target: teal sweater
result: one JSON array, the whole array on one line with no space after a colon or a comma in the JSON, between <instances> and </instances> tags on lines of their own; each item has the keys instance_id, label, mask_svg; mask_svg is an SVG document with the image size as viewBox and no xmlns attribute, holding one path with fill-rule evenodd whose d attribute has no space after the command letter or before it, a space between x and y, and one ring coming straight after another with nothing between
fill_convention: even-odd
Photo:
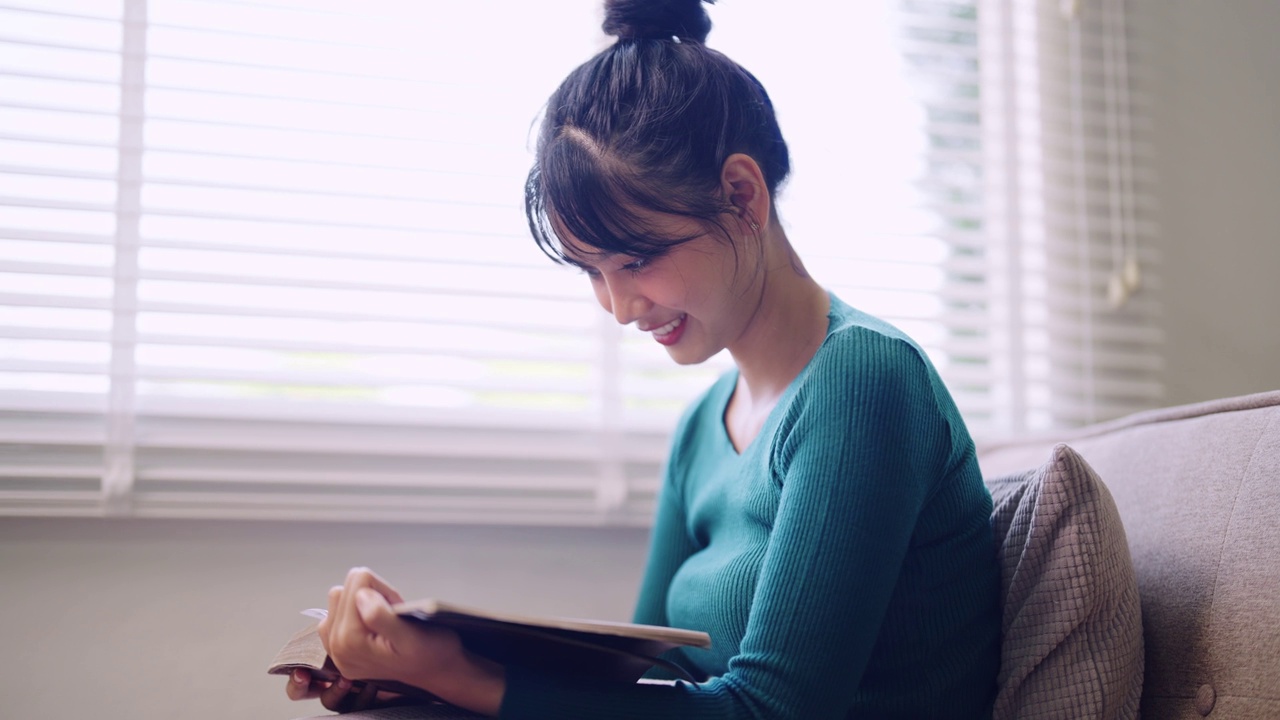
<instances>
[{"instance_id":1,"label":"teal sweater","mask_svg":"<svg viewBox=\"0 0 1280 720\"><path fill-rule=\"evenodd\" d=\"M501 717L510 719L753 718L814 720L846 718L989 718L999 660L998 571L989 521L992 503L979 474L973 443L945 387L921 350L896 328L847 306L833 296L828 334L821 348L784 394L754 441L739 455L729 440L722 418L738 377L727 373L687 411L678 428L661 495L635 621L705 630L713 637L712 650L684 650L675 658L703 682L605 687L545 678L532 671L510 668Z\"/></svg>"}]
</instances>

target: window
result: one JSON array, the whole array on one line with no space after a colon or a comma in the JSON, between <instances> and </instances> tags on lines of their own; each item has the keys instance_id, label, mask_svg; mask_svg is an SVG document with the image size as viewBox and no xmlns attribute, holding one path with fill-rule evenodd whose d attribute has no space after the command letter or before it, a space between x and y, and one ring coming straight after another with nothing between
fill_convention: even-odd
<instances>
[{"instance_id":1,"label":"window","mask_svg":"<svg viewBox=\"0 0 1280 720\"><path fill-rule=\"evenodd\" d=\"M8 0L0 12L0 513L595 524L648 522L669 431L681 407L728 364L676 368L656 345L598 310L583 279L547 261L527 236L520 207L535 115L558 81L602 45L598 0L535 4L226 0ZM1158 281L1143 212L1150 194L1122 3L1106 0L1064 15L1054 5L897 0L842 8L736 0L714 6L711 43L755 72L773 96L794 155L794 177L780 199L781 216L810 271L847 301L902 326L926 347L977 434L1076 424L1158 404L1159 335L1151 327ZM1105 285L1128 268L1134 293L1110 309Z\"/></svg>"},{"instance_id":2,"label":"window","mask_svg":"<svg viewBox=\"0 0 1280 720\"><path fill-rule=\"evenodd\" d=\"M991 345L989 394L994 403L997 430L1015 430L1070 426L1104 420L1160 405L1164 391L1159 376L1162 369L1157 231L1151 219L1156 194L1149 134L1150 100L1142 91L1140 43L1126 23L1126 0L1071 0L1059 3L1025 3L993 0L982 4L985 227L989 305L986 319Z\"/></svg>"}]
</instances>

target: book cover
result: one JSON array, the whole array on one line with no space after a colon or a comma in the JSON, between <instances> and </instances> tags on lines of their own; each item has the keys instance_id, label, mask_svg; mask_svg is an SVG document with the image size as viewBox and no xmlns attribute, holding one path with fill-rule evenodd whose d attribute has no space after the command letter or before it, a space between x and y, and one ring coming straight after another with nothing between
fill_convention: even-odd
<instances>
[{"instance_id":1,"label":"book cover","mask_svg":"<svg viewBox=\"0 0 1280 720\"><path fill-rule=\"evenodd\" d=\"M541 672L603 682L635 682L652 667L660 665L678 676L689 677L682 668L659 657L670 650L681 646L710 648L710 636L702 632L628 623L497 613L432 599L396 604L392 610L408 621L447 627L457 632L464 646L470 651L505 665L535 667ZM270 674L290 674L294 668L306 668L318 679L331 680L339 676L320 640L315 622L296 633L279 651L267 669ZM429 693L394 682L374 681L381 689L429 698Z\"/></svg>"}]
</instances>

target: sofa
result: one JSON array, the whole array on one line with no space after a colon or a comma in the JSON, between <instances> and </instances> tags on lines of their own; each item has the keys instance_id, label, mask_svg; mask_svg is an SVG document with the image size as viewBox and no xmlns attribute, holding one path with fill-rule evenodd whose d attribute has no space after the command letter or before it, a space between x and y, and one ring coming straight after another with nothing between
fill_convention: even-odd
<instances>
[{"instance_id":1,"label":"sofa","mask_svg":"<svg viewBox=\"0 0 1280 720\"><path fill-rule=\"evenodd\" d=\"M979 461L986 479L1013 476L1044 464L1063 443L1081 455L1107 489L1122 522L1140 598L1144 670L1138 714L1145 720L1175 720L1185 718L1280 718L1280 391L1151 411L1071 431L980 444Z\"/></svg>"}]
</instances>

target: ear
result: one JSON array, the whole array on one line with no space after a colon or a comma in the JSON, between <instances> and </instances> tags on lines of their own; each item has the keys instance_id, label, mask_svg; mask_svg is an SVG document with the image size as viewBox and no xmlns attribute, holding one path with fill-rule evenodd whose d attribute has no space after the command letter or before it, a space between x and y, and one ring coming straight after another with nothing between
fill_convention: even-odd
<instances>
[{"instance_id":1,"label":"ear","mask_svg":"<svg viewBox=\"0 0 1280 720\"><path fill-rule=\"evenodd\" d=\"M753 158L745 154L736 153L729 156L722 165L721 182L721 189L724 195L734 207L740 219L748 225L755 223L762 228L770 222L771 200L762 170Z\"/></svg>"}]
</instances>

